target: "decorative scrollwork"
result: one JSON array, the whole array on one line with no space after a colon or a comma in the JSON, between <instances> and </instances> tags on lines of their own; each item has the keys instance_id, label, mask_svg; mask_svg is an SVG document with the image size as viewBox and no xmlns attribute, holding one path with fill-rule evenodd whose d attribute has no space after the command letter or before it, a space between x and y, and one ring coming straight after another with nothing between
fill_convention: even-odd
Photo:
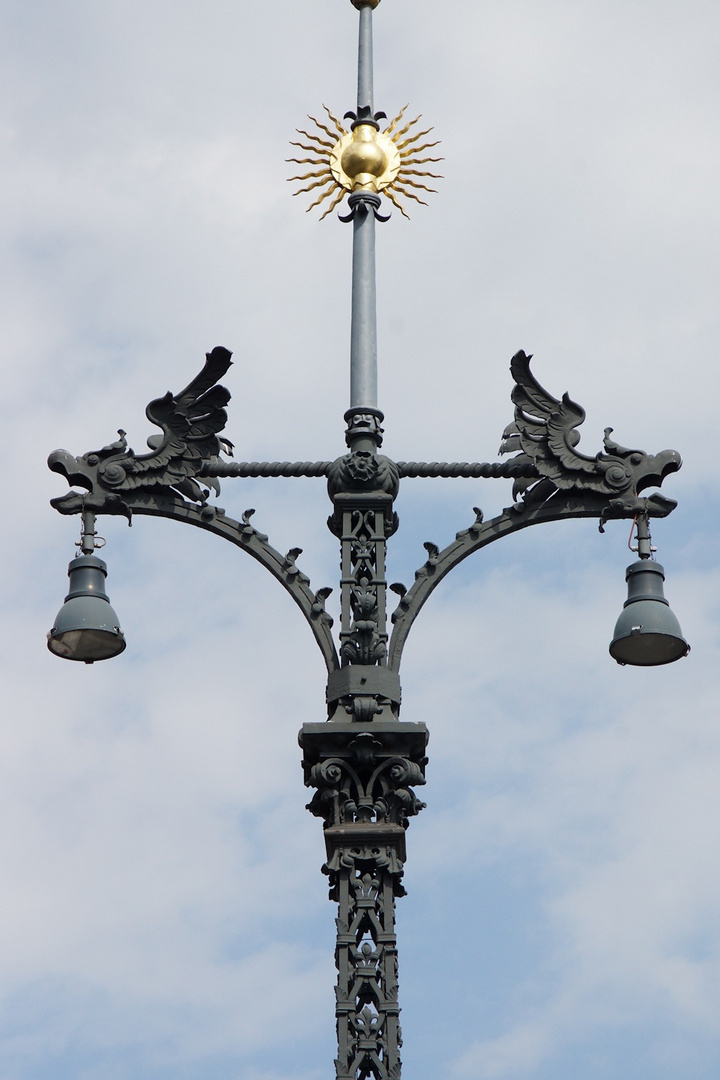
<instances>
[{"instance_id":1,"label":"decorative scrollwork","mask_svg":"<svg viewBox=\"0 0 720 1080\"><path fill-rule=\"evenodd\" d=\"M349 625L344 626L342 633L341 660L345 663L370 665L380 663L386 655L386 641L384 607L385 589L384 574L385 514L382 510L347 507L342 515L343 529L342 535L344 567L343 580L344 598L347 604L346 619L350 616Z\"/></svg>"},{"instance_id":2,"label":"decorative scrollwork","mask_svg":"<svg viewBox=\"0 0 720 1080\"><path fill-rule=\"evenodd\" d=\"M384 215L379 212L381 204L381 200L379 196L371 192L359 191L351 194L348 199L349 211L347 215L338 215L340 222L347 223L353 221L358 214L363 215L372 213L377 221L382 222L386 222L390 219L390 215Z\"/></svg>"},{"instance_id":3,"label":"decorative scrollwork","mask_svg":"<svg viewBox=\"0 0 720 1080\"><path fill-rule=\"evenodd\" d=\"M300 569L296 564L296 560L301 553L302 555L302 549L297 547L289 550L285 557L284 564L284 569L288 579L295 579L304 584L309 584L309 579Z\"/></svg>"},{"instance_id":4,"label":"decorative scrollwork","mask_svg":"<svg viewBox=\"0 0 720 1080\"><path fill-rule=\"evenodd\" d=\"M336 956L337 971L336 1008L338 1044L337 1080L395 1080L400 1074L401 1031L399 1021L397 946L395 928L395 900L406 893L402 884L406 851L406 831L409 819L424 808L412 788L423 784L427 735L424 725L396 721L373 724L358 732L357 722L337 722L304 725L301 734L306 785L318 789L307 809L324 820L327 860L322 870L329 878L330 898L338 904Z\"/></svg>"},{"instance_id":5,"label":"decorative scrollwork","mask_svg":"<svg viewBox=\"0 0 720 1080\"><path fill-rule=\"evenodd\" d=\"M242 515L242 524L238 524L238 533L241 540L247 542L254 538L262 543L268 541L268 536L260 532L250 523L250 519L256 512L253 507L244 511Z\"/></svg>"},{"instance_id":6,"label":"decorative scrollwork","mask_svg":"<svg viewBox=\"0 0 720 1080\"><path fill-rule=\"evenodd\" d=\"M382 745L372 736L363 732L350 745L350 757L328 758L316 764L309 770L306 783L318 789L307 807L315 816L323 817L328 825L346 825L350 823L379 823L405 826L409 817L417 815L425 806L416 796L411 786L425 784L422 764L404 757L384 756L378 761L375 755Z\"/></svg>"},{"instance_id":7,"label":"decorative scrollwork","mask_svg":"<svg viewBox=\"0 0 720 1080\"><path fill-rule=\"evenodd\" d=\"M416 571L415 575L416 579L422 576L432 575L435 571L437 565L440 552L438 545L431 541L427 541L422 544L428 553L428 557L424 565Z\"/></svg>"},{"instance_id":8,"label":"decorative scrollwork","mask_svg":"<svg viewBox=\"0 0 720 1080\"><path fill-rule=\"evenodd\" d=\"M404 893L399 881L403 868L393 845L358 844L339 857L337 869L325 868L331 877L332 898L338 902L336 961L337 966L336 1005L338 1056L335 1063L337 1080L394 1080L400 1076L402 1036L399 1022L397 941L395 929L395 897Z\"/></svg>"}]
</instances>

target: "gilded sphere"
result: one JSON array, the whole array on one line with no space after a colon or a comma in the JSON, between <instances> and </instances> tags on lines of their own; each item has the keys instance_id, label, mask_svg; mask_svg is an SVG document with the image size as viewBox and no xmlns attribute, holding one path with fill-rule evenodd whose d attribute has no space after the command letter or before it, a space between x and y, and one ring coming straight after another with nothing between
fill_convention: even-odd
<instances>
[{"instance_id":1,"label":"gilded sphere","mask_svg":"<svg viewBox=\"0 0 720 1080\"><path fill-rule=\"evenodd\" d=\"M362 175L369 175L375 177L381 176L386 169L388 164L387 156L376 140L376 129L369 125L364 125L355 129L352 140L343 152L341 159L341 168L349 178L355 179Z\"/></svg>"}]
</instances>

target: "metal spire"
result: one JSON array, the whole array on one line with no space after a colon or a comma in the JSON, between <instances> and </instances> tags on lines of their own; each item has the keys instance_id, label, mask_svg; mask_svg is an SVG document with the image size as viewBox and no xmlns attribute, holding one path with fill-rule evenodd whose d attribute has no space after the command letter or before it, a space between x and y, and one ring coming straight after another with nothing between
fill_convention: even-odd
<instances>
[{"instance_id":1,"label":"metal spire","mask_svg":"<svg viewBox=\"0 0 720 1080\"><path fill-rule=\"evenodd\" d=\"M358 118L365 114L372 119L373 113L373 50L372 27L372 10L378 6L379 0L352 0L355 7L359 9L358 86L357 102L358 106Z\"/></svg>"},{"instance_id":2,"label":"metal spire","mask_svg":"<svg viewBox=\"0 0 720 1080\"><path fill-rule=\"evenodd\" d=\"M380 414L377 407L377 337L375 251L375 220L389 220L379 213L382 193L407 217L401 197L424 204L417 191L434 191L421 180L438 176L424 166L442 158L422 155L438 142L422 142L431 129L414 130L419 117L403 122L405 105L381 132L378 123L387 113L374 110L372 15L381 0L350 0L359 13L357 100L356 110L345 112L342 122L324 105L332 127L310 115L316 130L297 129L306 141L291 143L314 156L288 159L299 164L318 165L320 169L291 177L290 181L309 181L294 194L321 189L308 210L333 196L322 216L327 216L348 193L349 213L340 220L353 223L350 405L346 438L351 449L371 453L381 445Z\"/></svg>"},{"instance_id":3,"label":"metal spire","mask_svg":"<svg viewBox=\"0 0 720 1080\"><path fill-rule=\"evenodd\" d=\"M377 336L375 242L375 215L380 203L379 197L370 191L355 191L350 198L353 228L350 409L377 408ZM372 13L379 0L352 0L355 7L359 8L358 79L356 118L352 126L353 132L361 127L378 128L373 106L373 56Z\"/></svg>"}]
</instances>

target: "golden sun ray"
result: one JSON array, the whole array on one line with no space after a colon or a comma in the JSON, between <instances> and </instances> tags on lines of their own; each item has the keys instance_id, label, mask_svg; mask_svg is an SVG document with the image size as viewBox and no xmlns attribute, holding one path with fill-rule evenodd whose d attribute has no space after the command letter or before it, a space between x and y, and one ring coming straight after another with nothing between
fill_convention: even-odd
<instances>
[{"instance_id":1,"label":"golden sun ray","mask_svg":"<svg viewBox=\"0 0 720 1080\"><path fill-rule=\"evenodd\" d=\"M420 170L403 166L401 169L401 176L414 175L432 178L442 178L442 174L435 174L425 170Z\"/></svg>"},{"instance_id":2,"label":"golden sun ray","mask_svg":"<svg viewBox=\"0 0 720 1080\"><path fill-rule=\"evenodd\" d=\"M342 200L344 197L345 193L344 189L340 189L336 194L333 201L321 216L319 220L322 220L329 215ZM330 192L326 193L330 195Z\"/></svg>"},{"instance_id":3,"label":"golden sun ray","mask_svg":"<svg viewBox=\"0 0 720 1080\"><path fill-rule=\"evenodd\" d=\"M303 129L297 129L298 134L302 135L321 146L326 147L330 147L334 144L332 140L323 139L322 136L317 134L308 132Z\"/></svg>"},{"instance_id":4,"label":"golden sun ray","mask_svg":"<svg viewBox=\"0 0 720 1080\"><path fill-rule=\"evenodd\" d=\"M309 172L302 175L297 175L289 178L290 181L298 181L315 178L324 177L327 179L332 179L332 175L327 167L314 172Z\"/></svg>"},{"instance_id":5,"label":"golden sun ray","mask_svg":"<svg viewBox=\"0 0 720 1080\"><path fill-rule=\"evenodd\" d=\"M308 118L314 122L320 130L326 133L329 137L331 141L331 145L333 145L337 138L338 132L334 132L330 129L322 122L318 120L314 117L308 114ZM342 133L342 127L338 130Z\"/></svg>"},{"instance_id":6,"label":"golden sun ray","mask_svg":"<svg viewBox=\"0 0 720 1080\"><path fill-rule=\"evenodd\" d=\"M331 176L330 169L324 165L322 169L314 172L309 172L302 175L293 176L288 179L292 181L323 176ZM321 162L317 162L317 164L322 164Z\"/></svg>"},{"instance_id":7,"label":"golden sun ray","mask_svg":"<svg viewBox=\"0 0 720 1080\"><path fill-rule=\"evenodd\" d=\"M308 208L308 210L312 209L313 207L318 206L327 198L333 193L333 187L326 187L326 190L321 193Z\"/></svg>"},{"instance_id":8,"label":"golden sun ray","mask_svg":"<svg viewBox=\"0 0 720 1080\"><path fill-rule=\"evenodd\" d=\"M409 220L410 216L405 210L401 203L398 200L396 196L392 190L389 189L385 191L385 195L389 198L392 203L398 208L405 218Z\"/></svg>"},{"instance_id":9,"label":"golden sun ray","mask_svg":"<svg viewBox=\"0 0 720 1080\"><path fill-rule=\"evenodd\" d=\"M317 180L313 182L293 193L295 195L309 192L319 187L329 185L331 191L332 189L332 176L330 179L326 178ZM305 177L292 178L295 179L305 179Z\"/></svg>"},{"instance_id":10,"label":"golden sun ray","mask_svg":"<svg viewBox=\"0 0 720 1080\"><path fill-rule=\"evenodd\" d=\"M428 143L421 144L420 146L413 147L409 152L409 154L413 155L424 151L432 148L440 144L440 140L436 140L436 141ZM443 160L441 158L436 160Z\"/></svg>"},{"instance_id":11,"label":"golden sun ray","mask_svg":"<svg viewBox=\"0 0 720 1080\"><path fill-rule=\"evenodd\" d=\"M293 195L321 190L307 210L319 206L332 196L331 202L321 215L321 220L330 214L348 193L363 192L385 195L404 217L409 217L402 200L411 200L422 205L427 205L415 191L436 192L422 180L439 179L443 176L422 167L442 161L442 157L420 155L439 145L439 141L421 142L434 129L414 130L422 115L403 123L408 104L403 107L381 132L375 121L354 121L347 126L323 104L329 123L308 115L308 119L315 125L315 130L296 129L307 142L291 141L291 145L311 156L301 158L293 157L286 160L290 163L313 166L317 169L289 177L289 182L304 184Z\"/></svg>"},{"instance_id":12,"label":"golden sun ray","mask_svg":"<svg viewBox=\"0 0 720 1080\"><path fill-rule=\"evenodd\" d=\"M405 187L397 183L396 187L396 191L408 198L412 199L417 202L423 205L428 205L427 203L412 192L404 188Z\"/></svg>"},{"instance_id":13,"label":"golden sun ray","mask_svg":"<svg viewBox=\"0 0 720 1080\"><path fill-rule=\"evenodd\" d=\"M420 119L422 114L419 114L417 117L410 121L399 131L395 134L394 138L397 143L398 138L399 139L411 129L413 125L417 123Z\"/></svg>"},{"instance_id":14,"label":"golden sun ray","mask_svg":"<svg viewBox=\"0 0 720 1080\"><path fill-rule=\"evenodd\" d=\"M341 120L333 114L327 106L323 104L323 106L329 118L336 128L336 134L341 135L345 133L345 128Z\"/></svg>"},{"instance_id":15,"label":"golden sun ray","mask_svg":"<svg viewBox=\"0 0 720 1080\"><path fill-rule=\"evenodd\" d=\"M402 118L409 105L407 103L390 122L385 130L385 134L391 135L395 128L397 124Z\"/></svg>"}]
</instances>

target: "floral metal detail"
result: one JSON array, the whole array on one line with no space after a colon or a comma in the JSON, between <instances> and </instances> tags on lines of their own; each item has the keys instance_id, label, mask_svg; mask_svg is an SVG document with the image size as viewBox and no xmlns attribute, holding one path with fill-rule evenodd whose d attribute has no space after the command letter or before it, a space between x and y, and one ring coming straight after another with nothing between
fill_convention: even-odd
<instances>
[{"instance_id":1,"label":"floral metal detail","mask_svg":"<svg viewBox=\"0 0 720 1080\"><path fill-rule=\"evenodd\" d=\"M383 508L366 510L350 507L343 513L342 556L343 623L340 654L342 663L376 664L382 661L386 654L385 611L386 607L385 558L385 514Z\"/></svg>"},{"instance_id":2,"label":"floral metal detail","mask_svg":"<svg viewBox=\"0 0 720 1080\"><path fill-rule=\"evenodd\" d=\"M320 761L306 769L306 785L318 788L308 808L315 816L323 817L328 826L347 825L353 823L395 825L405 826L408 818L419 813L425 804L417 799L410 785L424 785L424 757L419 761L392 752L384 747L382 739L369 732L363 732L349 742L342 755L323 757Z\"/></svg>"},{"instance_id":3,"label":"floral metal detail","mask_svg":"<svg viewBox=\"0 0 720 1080\"><path fill-rule=\"evenodd\" d=\"M318 788L307 809L324 820L327 861L322 870L329 876L330 898L338 903L336 958L337 1080L395 1080L400 1074L401 1032L399 1022L397 944L395 930L395 899L405 894L402 882L405 856L405 832L408 820L424 807L410 786L424 784L426 730L422 726L393 722L380 729L355 734L356 728L349 724L305 725L301 734L307 785Z\"/></svg>"},{"instance_id":4,"label":"floral metal detail","mask_svg":"<svg viewBox=\"0 0 720 1080\"><path fill-rule=\"evenodd\" d=\"M396 463L387 457L363 450L356 450L337 459L332 464L328 473L328 491L331 497L339 492L378 490L395 497L399 488L399 471Z\"/></svg>"},{"instance_id":5,"label":"floral metal detail","mask_svg":"<svg viewBox=\"0 0 720 1080\"><path fill-rule=\"evenodd\" d=\"M395 1080L400 1076L402 1036L399 1020L397 941L395 927L395 897L403 893L399 880L403 869L391 847L364 844L337 855L337 869L331 870L331 896L338 904L336 959L337 970L336 1011L338 1054L335 1063L337 1080Z\"/></svg>"}]
</instances>

